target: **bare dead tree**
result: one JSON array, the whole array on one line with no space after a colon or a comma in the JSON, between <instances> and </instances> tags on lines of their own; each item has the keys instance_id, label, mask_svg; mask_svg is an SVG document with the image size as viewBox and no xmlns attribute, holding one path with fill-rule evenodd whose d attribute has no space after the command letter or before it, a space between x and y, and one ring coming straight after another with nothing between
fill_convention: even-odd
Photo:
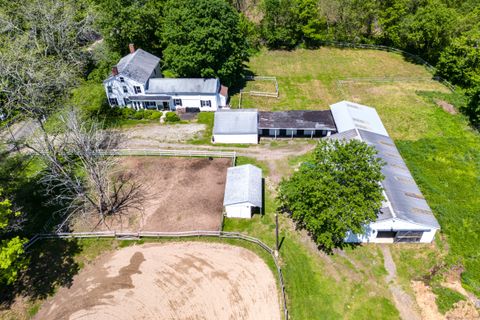
<instances>
[{"instance_id":1,"label":"bare dead tree","mask_svg":"<svg viewBox=\"0 0 480 320\"><path fill-rule=\"evenodd\" d=\"M107 218L118 219L121 223L125 214L132 210L141 211L144 198L145 188L127 173L115 172L116 162L114 157L109 155L109 151L114 147L118 140L117 133L102 130L98 123L86 123L80 119L77 111L71 110L59 118L64 130L56 135L47 134L47 140L43 136L27 146L32 150L42 159L47 168L41 180L54 203L63 205L65 214L78 215L84 213L94 213L98 218L98 225L103 224L108 227Z\"/></svg>"}]
</instances>

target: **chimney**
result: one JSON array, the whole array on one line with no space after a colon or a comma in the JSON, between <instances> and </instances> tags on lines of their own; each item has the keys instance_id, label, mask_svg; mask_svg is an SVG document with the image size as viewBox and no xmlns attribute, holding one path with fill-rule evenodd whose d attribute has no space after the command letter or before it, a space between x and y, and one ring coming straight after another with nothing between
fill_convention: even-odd
<instances>
[{"instance_id":1,"label":"chimney","mask_svg":"<svg viewBox=\"0 0 480 320\"><path fill-rule=\"evenodd\" d=\"M112 75L114 76L118 75L118 70L117 66L113 66L112 69Z\"/></svg>"},{"instance_id":2,"label":"chimney","mask_svg":"<svg viewBox=\"0 0 480 320\"><path fill-rule=\"evenodd\" d=\"M133 54L135 51L135 47L133 43L130 43L129 46L130 53Z\"/></svg>"}]
</instances>

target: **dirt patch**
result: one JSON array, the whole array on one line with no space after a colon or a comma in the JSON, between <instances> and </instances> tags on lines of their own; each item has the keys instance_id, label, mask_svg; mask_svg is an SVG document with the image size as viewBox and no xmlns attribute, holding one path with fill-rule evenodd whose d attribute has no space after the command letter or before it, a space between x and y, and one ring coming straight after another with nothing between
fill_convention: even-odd
<instances>
[{"instance_id":1,"label":"dirt patch","mask_svg":"<svg viewBox=\"0 0 480 320\"><path fill-rule=\"evenodd\" d=\"M262 259L244 248L221 244L196 242L183 243L153 244L129 247L103 256L75 277L73 284L70 288L61 288L57 294L43 305L35 319L198 319L281 319L277 291L274 276Z\"/></svg>"},{"instance_id":2,"label":"dirt patch","mask_svg":"<svg viewBox=\"0 0 480 320\"><path fill-rule=\"evenodd\" d=\"M78 232L87 231L103 231L110 230L135 232L140 231L159 231L168 232L202 230L218 231L221 225L223 210L223 200L227 168L231 166L231 159L223 158L182 158L151 156L133 156L131 157L118 157L117 170L125 173L132 174L136 181L141 183L145 199L138 210L133 208L119 219L107 219L106 224L98 224L97 216L79 217L71 221L72 229Z\"/></svg>"},{"instance_id":3,"label":"dirt patch","mask_svg":"<svg viewBox=\"0 0 480 320\"><path fill-rule=\"evenodd\" d=\"M445 111L449 113L454 115L458 113L454 106L443 100L435 99L434 98L434 102L439 106Z\"/></svg>"},{"instance_id":4,"label":"dirt patch","mask_svg":"<svg viewBox=\"0 0 480 320\"><path fill-rule=\"evenodd\" d=\"M461 301L455 304L453 308L443 315L439 312L436 302L436 295L432 291L431 287L430 287L421 281L412 281L412 286L415 292L417 302L421 309L422 320L476 320L480 319L478 312L471 301Z\"/></svg>"},{"instance_id":5,"label":"dirt patch","mask_svg":"<svg viewBox=\"0 0 480 320\"><path fill-rule=\"evenodd\" d=\"M226 172L231 163L231 159L184 158L149 157L126 157L122 159L121 164L127 172L131 172L147 186L148 197L144 204L144 215L140 222L139 229L146 231L179 231L202 230L219 230L222 218L224 189L226 180Z\"/></svg>"},{"instance_id":6,"label":"dirt patch","mask_svg":"<svg viewBox=\"0 0 480 320\"><path fill-rule=\"evenodd\" d=\"M446 318L440 313L436 304L436 295L432 292L431 288L421 281L412 281L412 287L414 290L416 296L416 300L421 310L422 320L439 320Z\"/></svg>"}]
</instances>

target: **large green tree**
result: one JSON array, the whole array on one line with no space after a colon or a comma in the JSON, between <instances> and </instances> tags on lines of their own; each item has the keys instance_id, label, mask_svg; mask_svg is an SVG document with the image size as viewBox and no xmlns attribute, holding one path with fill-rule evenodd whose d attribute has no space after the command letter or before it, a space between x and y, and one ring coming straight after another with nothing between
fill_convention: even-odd
<instances>
[{"instance_id":1,"label":"large green tree","mask_svg":"<svg viewBox=\"0 0 480 320\"><path fill-rule=\"evenodd\" d=\"M320 247L327 251L341 245L348 231L356 233L364 233L364 225L375 220L384 199L380 183L383 178L381 171L383 163L376 155L376 150L363 142L355 140L349 142L321 140L316 148L311 158L302 164L298 171L289 178L281 182L278 197L282 210L290 214L299 227L304 228L309 232Z\"/></svg>"},{"instance_id":2,"label":"large green tree","mask_svg":"<svg viewBox=\"0 0 480 320\"><path fill-rule=\"evenodd\" d=\"M247 35L242 31L246 30L241 23L239 15L232 6L223 0L172 0L167 3L162 33L165 49L163 53L164 62L168 70L181 77L219 77L228 87L241 77L244 62L248 60L249 47L246 39Z\"/></svg>"},{"instance_id":3,"label":"large green tree","mask_svg":"<svg viewBox=\"0 0 480 320\"><path fill-rule=\"evenodd\" d=\"M1 190L0 191L0 268L0 284L11 284L17 279L20 271L26 267L26 260L24 254L24 245L27 240L18 236L11 236L12 227L15 223L15 221L20 215L20 213L13 210L10 200L3 198Z\"/></svg>"},{"instance_id":4,"label":"large green tree","mask_svg":"<svg viewBox=\"0 0 480 320\"><path fill-rule=\"evenodd\" d=\"M473 30L453 40L450 46L449 46L443 51L437 64L437 74L442 77L448 79L453 83L468 88L480 85L480 29L478 30Z\"/></svg>"},{"instance_id":5,"label":"large green tree","mask_svg":"<svg viewBox=\"0 0 480 320\"><path fill-rule=\"evenodd\" d=\"M97 9L98 14L97 23L100 28L103 38L110 50L123 54L128 53L128 44L133 43L138 47L158 55L161 55L161 38L156 32L162 28L163 13L165 0L97 0L98 4Z\"/></svg>"}]
</instances>

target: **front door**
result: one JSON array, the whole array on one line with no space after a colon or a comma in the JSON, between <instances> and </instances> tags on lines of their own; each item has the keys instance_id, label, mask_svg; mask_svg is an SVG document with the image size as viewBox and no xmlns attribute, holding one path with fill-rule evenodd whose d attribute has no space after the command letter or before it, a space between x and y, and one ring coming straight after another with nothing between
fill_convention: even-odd
<instances>
[{"instance_id":1,"label":"front door","mask_svg":"<svg viewBox=\"0 0 480 320\"><path fill-rule=\"evenodd\" d=\"M167 101L163 101L163 110L166 111L170 110L169 102Z\"/></svg>"}]
</instances>

